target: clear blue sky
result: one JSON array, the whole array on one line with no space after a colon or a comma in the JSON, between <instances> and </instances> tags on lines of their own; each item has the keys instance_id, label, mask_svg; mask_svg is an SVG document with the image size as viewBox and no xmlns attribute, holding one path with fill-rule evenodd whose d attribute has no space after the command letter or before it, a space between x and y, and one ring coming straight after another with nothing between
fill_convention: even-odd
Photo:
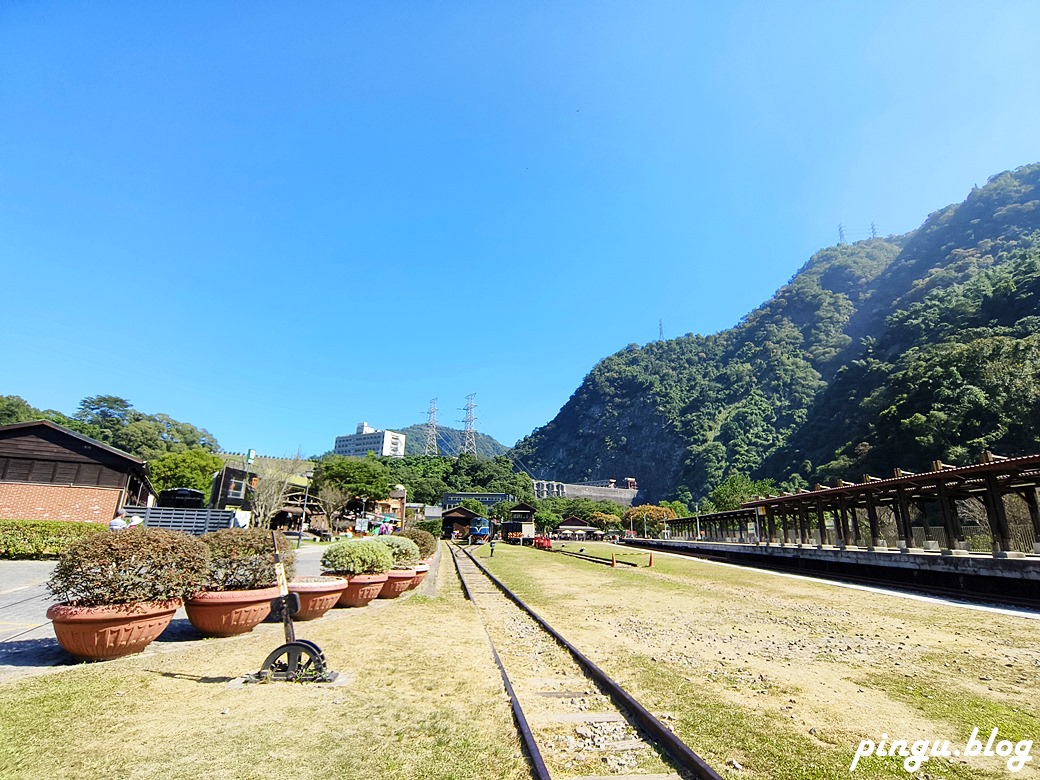
<instances>
[{"instance_id":1,"label":"clear blue sky","mask_svg":"<svg viewBox=\"0 0 1040 780\"><path fill-rule=\"evenodd\" d=\"M226 450L321 453L363 419L380 428L423 422L429 399L439 397L440 423L460 428L466 394L476 393L478 429L509 445L552 419L597 361L630 343L682 335L723 330L768 298L818 249L836 242L839 222L860 239L874 220L883 234L906 232L997 172L1040 161L1040 3L892 2L280 2L127 3L7 0L0 7L0 393L71 414L85 395L110 394L210 430Z\"/></svg>"}]
</instances>

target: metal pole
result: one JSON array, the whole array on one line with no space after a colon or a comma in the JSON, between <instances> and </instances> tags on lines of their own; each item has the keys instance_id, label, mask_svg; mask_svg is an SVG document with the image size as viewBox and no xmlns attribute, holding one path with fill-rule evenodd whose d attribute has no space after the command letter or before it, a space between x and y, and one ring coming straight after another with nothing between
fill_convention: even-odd
<instances>
[{"instance_id":1,"label":"metal pole","mask_svg":"<svg viewBox=\"0 0 1040 780\"><path fill-rule=\"evenodd\" d=\"M304 475L307 480L305 488L305 498L301 518L300 528L298 538L297 549L300 549L302 541L303 525L306 518L306 512L308 500L310 480L313 476L313 471L308 470Z\"/></svg>"}]
</instances>

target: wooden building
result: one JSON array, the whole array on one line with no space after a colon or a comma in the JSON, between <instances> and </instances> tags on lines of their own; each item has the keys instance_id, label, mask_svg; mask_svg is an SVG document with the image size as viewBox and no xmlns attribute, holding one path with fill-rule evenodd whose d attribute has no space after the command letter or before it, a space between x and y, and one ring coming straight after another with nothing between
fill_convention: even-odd
<instances>
[{"instance_id":1,"label":"wooden building","mask_svg":"<svg viewBox=\"0 0 1040 780\"><path fill-rule=\"evenodd\" d=\"M602 537L604 532L590 525L581 519L575 516L570 516L564 519L556 529L556 533L561 536L565 536L581 540L591 538Z\"/></svg>"},{"instance_id":2,"label":"wooden building","mask_svg":"<svg viewBox=\"0 0 1040 780\"><path fill-rule=\"evenodd\" d=\"M444 511L442 515L442 538L447 539L451 539L455 533L460 537L464 537L468 535L471 521L478 516L476 513L462 506L458 506L448 510Z\"/></svg>"},{"instance_id":3,"label":"wooden building","mask_svg":"<svg viewBox=\"0 0 1040 780\"><path fill-rule=\"evenodd\" d=\"M145 462L106 444L48 421L42 420L0 426L0 519L59 520L109 523L118 508L127 504L144 505L151 503L155 493L148 479Z\"/></svg>"}]
</instances>

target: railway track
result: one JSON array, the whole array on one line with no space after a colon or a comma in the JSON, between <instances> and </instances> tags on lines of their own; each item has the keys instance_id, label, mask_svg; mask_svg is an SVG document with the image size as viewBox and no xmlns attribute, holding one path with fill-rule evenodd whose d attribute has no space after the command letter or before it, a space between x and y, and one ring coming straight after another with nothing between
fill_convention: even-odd
<instances>
[{"instance_id":1,"label":"railway track","mask_svg":"<svg viewBox=\"0 0 1040 780\"><path fill-rule=\"evenodd\" d=\"M513 707L514 717L536 780L619 780L625 778L650 780L720 780L720 776L662 723L669 715L653 716L483 567L466 549L450 545L458 575L467 598L473 602L485 626L494 656Z\"/></svg>"}]
</instances>

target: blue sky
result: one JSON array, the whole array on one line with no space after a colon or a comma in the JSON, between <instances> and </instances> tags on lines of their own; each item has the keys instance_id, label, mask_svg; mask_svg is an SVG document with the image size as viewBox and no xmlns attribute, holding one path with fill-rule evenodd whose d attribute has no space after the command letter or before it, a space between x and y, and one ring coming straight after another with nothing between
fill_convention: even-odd
<instances>
[{"instance_id":1,"label":"blue sky","mask_svg":"<svg viewBox=\"0 0 1040 780\"><path fill-rule=\"evenodd\" d=\"M598 360L630 344L683 335L723 330L772 295L816 250L836 242L839 222L851 237L905 232L1000 171L1040 161L1040 4L940 2L675 2L285 2L81 3L8 0L0 6L0 265L5 293L0 311L0 393L71 414L86 395L109 394L210 430L226 450L318 454L364 419L378 428L424 422L429 399L438 397L440 423L460 428L466 394L476 393L476 428L509 445L552 419Z\"/></svg>"}]
</instances>

